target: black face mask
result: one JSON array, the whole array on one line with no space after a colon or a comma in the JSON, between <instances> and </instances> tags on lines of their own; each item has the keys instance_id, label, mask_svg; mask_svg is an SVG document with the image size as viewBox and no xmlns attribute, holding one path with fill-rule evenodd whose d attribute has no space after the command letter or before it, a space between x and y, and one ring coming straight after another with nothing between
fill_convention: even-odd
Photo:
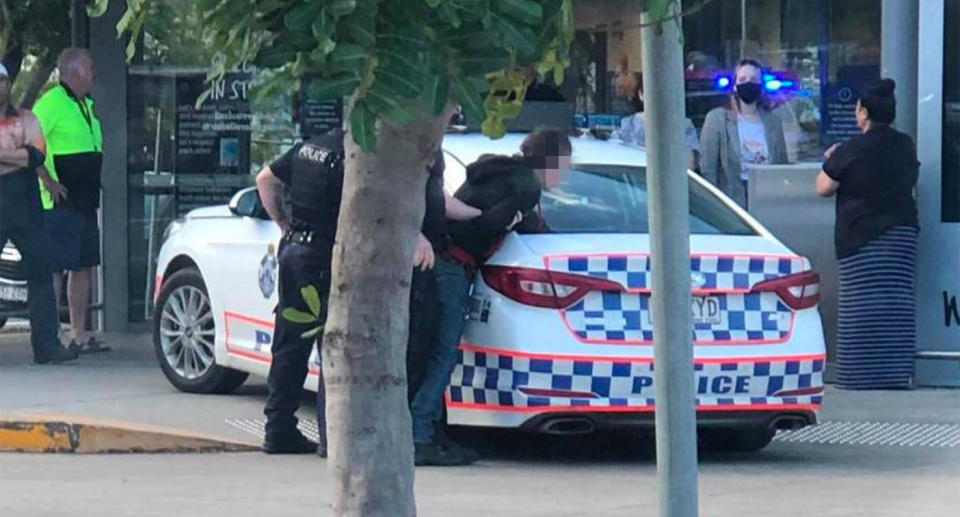
<instances>
[{"instance_id":1,"label":"black face mask","mask_svg":"<svg viewBox=\"0 0 960 517\"><path fill-rule=\"evenodd\" d=\"M749 104L755 103L760 97L762 92L760 84L751 82L738 84L736 87L736 91L737 95L742 102Z\"/></svg>"}]
</instances>

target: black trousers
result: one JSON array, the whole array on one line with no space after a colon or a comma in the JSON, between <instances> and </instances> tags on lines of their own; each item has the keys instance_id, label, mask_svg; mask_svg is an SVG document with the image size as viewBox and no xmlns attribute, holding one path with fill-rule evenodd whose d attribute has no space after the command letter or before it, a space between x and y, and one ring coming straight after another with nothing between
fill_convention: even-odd
<instances>
[{"instance_id":1,"label":"black trousers","mask_svg":"<svg viewBox=\"0 0 960 517\"><path fill-rule=\"evenodd\" d=\"M58 335L60 326L53 284L52 271L50 263L58 253L56 246L52 243L39 217L34 222L6 219L0 222L0 250L5 244L7 239L11 240L21 255L21 262L27 277L29 319L31 331L31 343L35 359L43 360L47 358L61 346Z\"/></svg>"},{"instance_id":2,"label":"black trousers","mask_svg":"<svg viewBox=\"0 0 960 517\"><path fill-rule=\"evenodd\" d=\"M301 335L326 321L330 282L331 257L328 251L321 251L309 245L287 241L286 236L279 246L279 303L276 311L275 330L271 351L272 361L268 378L269 394L264 412L267 419L265 430L267 436L281 437L295 430L298 423L295 413L299 407L304 383L308 373L308 362L315 343L319 355L322 339L322 332L314 338L305 338ZM284 308L292 307L308 313L309 309L301 294L301 289L309 285L316 287L321 301L320 320L317 324L301 324L286 320L282 314ZM317 394L317 415L320 443L326 446L325 407L324 383L321 372Z\"/></svg>"}]
</instances>

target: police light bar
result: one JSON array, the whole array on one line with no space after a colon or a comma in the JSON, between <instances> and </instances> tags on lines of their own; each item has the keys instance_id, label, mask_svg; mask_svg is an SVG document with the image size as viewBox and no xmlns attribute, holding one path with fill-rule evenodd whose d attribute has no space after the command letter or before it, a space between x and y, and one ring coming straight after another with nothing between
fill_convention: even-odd
<instances>
[{"instance_id":1,"label":"police light bar","mask_svg":"<svg viewBox=\"0 0 960 517\"><path fill-rule=\"evenodd\" d=\"M782 90L791 89L797 85L794 81L780 78L772 74L763 74L763 81L764 89L769 92L776 92ZM724 91L733 88L733 80L731 76L723 75L715 77L714 84L717 90Z\"/></svg>"}]
</instances>

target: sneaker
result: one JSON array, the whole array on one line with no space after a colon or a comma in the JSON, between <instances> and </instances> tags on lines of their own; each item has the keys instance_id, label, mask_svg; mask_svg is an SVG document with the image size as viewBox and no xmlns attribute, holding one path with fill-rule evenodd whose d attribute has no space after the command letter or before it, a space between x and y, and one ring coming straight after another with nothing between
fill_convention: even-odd
<instances>
[{"instance_id":1,"label":"sneaker","mask_svg":"<svg viewBox=\"0 0 960 517\"><path fill-rule=\"evenodd\" d=\"M34 358L34 363L39 364L60 364L76 360L78 358L78 354L71 349L66 348L60 345L57 345L54 352L48 355Z\"/></svg>"},{"instance_id":2,"label":"sneaker","mask_svg":"<svg viewBox=\"0 0 960 517\"><path fill-rule=\"evenodd\" d=\"M452 440L445 432L442 426L437 426L434 437L434 442L442 448L447 449L463 457L467 464L472 464L480 459L480 454L475 450L460 444Z\"/></svg>"},{"instance_id":3,"label":"sneaker","mask_svg":"<svg viewBox=\"0 0 960 517\"><path fill-rule=\"evenodd\" d=\"M284 435L266 436L260 450L267 454L317 454L319 451L317 443L307 438L298 431Z\"/></svg>"},{"instance_id":4,"label":"sneaker","mask_svg":"<svg viewBox=\"0 0 960 517\"><path fill-rule=\"evenodd\" d=\"M111 347L104 344L105 343L91 336L84 344L79 344L76 340L72 340L68 348L78 354L84 354L106 352L111 350Z\"/></svg>"},{"instance_id":5,"label":"sneaker","mask_svg":"<svg viewBox=\"0 0 960 517\"><path fill-rule=\"evenodd\" d=\"M463 456L449 449L444 448L435 443L415 443L415 466L464 466L470 464Z\"/></svg>"}]
</instances>

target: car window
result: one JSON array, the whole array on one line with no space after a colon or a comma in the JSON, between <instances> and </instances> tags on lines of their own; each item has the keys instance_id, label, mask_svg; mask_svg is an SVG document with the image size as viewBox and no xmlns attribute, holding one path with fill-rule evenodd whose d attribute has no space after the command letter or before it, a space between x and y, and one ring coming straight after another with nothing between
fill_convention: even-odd
<instances>
[{"instance_id":1,"label":"car window","mask_svg":"<svg viewBox=\"0 0 960 517\"><path fill-rule=\"evenodd\" d=\"M648 198L645 168L639 167L578 165L572 170L560 172L558 176L545 178L546 185L541 197L540 212L551 233L649 233ZM700 184L690 180L689 186L690 200L690 233L695 234L732 235L756 235L755 231L740 217L715 195Z\"/></svg>"}]
</instances>

